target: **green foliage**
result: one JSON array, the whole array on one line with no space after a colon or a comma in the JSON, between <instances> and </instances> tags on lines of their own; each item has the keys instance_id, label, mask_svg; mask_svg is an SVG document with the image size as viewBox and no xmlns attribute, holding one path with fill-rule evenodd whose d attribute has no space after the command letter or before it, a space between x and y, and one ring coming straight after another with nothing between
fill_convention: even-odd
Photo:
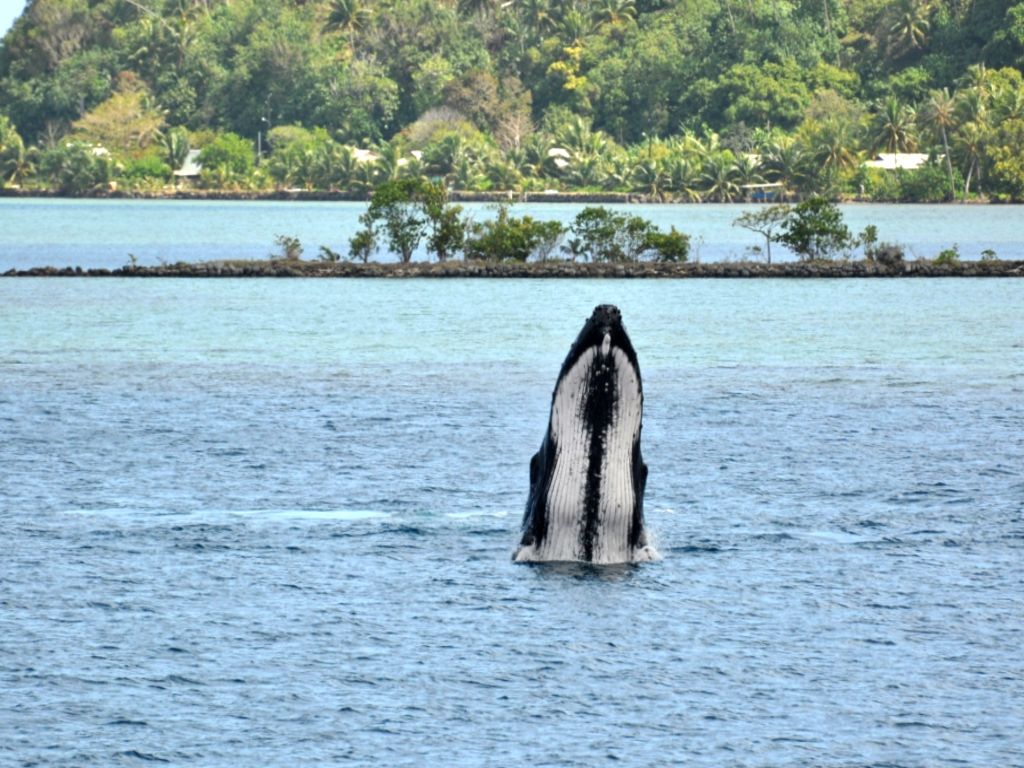
<instances>
[{"instance_id":1,"label":"green foliage","mask_svg":"<svg viewBox=\"0 0 1024 768\"><path fill-rule=\"evenodd\" d=\"M565 251L575 260L580 257L596 262L638 261L646 257L661 261L685 262L689 252L689 237L672 227L669 233L663 233L649 221L637 216L614 212L606 208L590 206L579 212L570 227L572 237Z\"/></svg>"},{"instance_id":2,"label":"green foliage","mask_svg":"<svg viewBox=\"0 0 1024 768\"><path fill-rule=\"evenodd\" d=\"M775 239L788 247L803 260L814 260L829 259L851 247L854 243L849 230L843 222L841 213L836 205L821 197L812 197L794 206Z\"/></svg>"},{"instance_id":3,"label":"green foliage","mask_svg":"<svg viewBox=\"0 0 1024 768\"><path fill-rule=\"evenodd\" d=\"M255 149L251 143L236 134L228 132L218 135L200 150L199 161L207 178L211 178L211 175L219 175L219 178L235 178L247 175L253 169Z\"/></svg>"},{"instance_id":4,"label":"green foliage","mask_svg":"<svg viewBox=\"0 0 1024 768\"><path fill-rule=\"evenodd\" d=\"M372 255L377 251L378 247L374 233L372 229L364 229L357 232L349 241L350 249L349 255L351 259L367 263ZM329 252L328 255L334 254Z\"/></svg>"},{"instance_id":5,"label":"green foliage","mask_svg":"<svg viewBox=\"0 0 1024 768\"><path fill-rule=\"evenodd\" d=\"M382 233L386 236L389 249L400 256L402 263L411 262L412 255L424 236L426 220L417 197L421 186L419 180L401 179L387 182L377 187L366 212L360 216L360 222L367 232L373 233L373 241L377 233ZM363 237L357 244L361 247L360 256L364 252L367 238Z\"/></svg>"},{"instance_id":6,"label":"green foliage","mask_svg":"<svg viewBox=\"0 0 1024 768\"><path fill-rule=\"evenodd\" d=\"M281 235L275 236L275 243L280 249L280 257L290 261L295 261L300 260L304 249L299 238L293 236Z\"/></svg>"},{"instance_id":7,"label":"green foliage","mask_svg":"<svg viewBox=\"0 0 1024 768\"><path fill-rule=\"evenodd\" d=\"M900 191L900 200L907 202L943 202L951 200L953 195L946 169L936 164L930 163L916 169L898 172L898 176ZM955 172L955 183L959 173Z\"/></svg>"},{"instance_id":8,"label":"green foliage","mask_svg":"<svg viewBox=\"0 0 1024 768\"><path fill-rule=\"evenodd\" d=\"M84 142L71 141L58 145L41 153L39 161L39 173L47 179L52 187L62 193L72 195L81 195L93 193L107 188L113 176L113 163L108 153Z\"/></svg>"},{"instance_id":9,"label":"green foliage","mask_svg":"<svg viewBox=\"0 0 1024 768\"><path fill-rule=\"evenodd\" d=\"M271 153L255 174L249 164L207 154L203 184L230 188L258 184L365 192L404 173L425 174L458 189L600 189L642 192L656 199L736 201L756 179L782 182L788 194L839 197L863 193L873 199L933 200L982 194L1024 201L1024 3L941 3L913 0L840 2L609 0L496 2L416 0L308 0L304 2L176 0L33 0L0 46L0 105L18 136L46 152L70 137L105 145L119 161L143 155L159 139L165 164L177 169L187 150L184 131L195 134L231 131L242 144L269 130ZM934 155L947 180L943 193L936 168L894 178L858 171L872 151L914 149ZM397 135L408 138L402 152L375 169L354 162L354 147L389 153ZM47 186L52 175L21 160L20 180ZM407 156L407 148L424 150L422 167Z\"/></svg>"},{"instance_id":10,"label":"green foliage","mask_svg":"<svg viewBox=\"0 0 1024 768\"><path fill-rule=\"evenodd\" d=\"M791 207L786 204L778 204L745 212L733 221L733 226L738 226L762 235L765 239L765 246L768 264L771 264L771 243L776 237L776 231L785 225L792 213Z\"/></svg>"},{"instance_id":11,"label":"green foliage","mask_svg":"<svg viewBox=\"0 0 1024 768\"><path fill-rule=\"evenodd\" d=\"M955 243L949 248L943 249L931 262L936 265L945 265L954 266L960 263L960 255L958 247Z\"/></svg>"},{"instance_id":12,"label":"green foliage","mask_svg":"<svg viewBox=\"0 0 1024 768\"><path fill-rule=\"evenodd\" d=\"M170 129L161 136L160 143L164 156L164 162L174 171L182 168L188 156L191 146L188 131L184 128L179 126Z\"/></svg>"},{"instance_id":13,"label":"green foliage","mask_svg":"<svg viewBox=\"0 0 1024 768\"><path fill-rule=\"evenodd\" d=\"M646 236L645 251L651 252L656 261L665 262L682 263L687 261L690 248L690 239L688 235L678 232L673 225L668 233L663 233L657 230L648 232Z\"/></svg>"},{"instance_id":14,"label":"green foliage","mask_svg":"<svg viewBox=\"0 0 1024 768\"><path fill-rule=\"evenodd\" d=\"M557 221L538 221L529 216L515 217L509 215L509 206L501 205L494 219L470 225L465 242L464 251L467 259L499 261L507 260L524 262L533 256L543 259L548 257L555 249L564 232L564 227Z\"/></svg>"},{"instance_id":15,"label":"green foliage","mask_svg":"<svg viewBox=\"0 0 1024 768\"><path fill-rule=\"evenodd\" d=\"M21 137L13 125L7 117L0 113L0 187L17 180L25 168L25 148Z\"/></svg>"},{"instance_id":16,"label":"green foliage","mask_svg":"<svg viewBox=\"0 0 1024 768\"><path fill-rule=\"evenodd\" d=\"M149 179L164 182L169 180L172 172L170 166L157 154L149 153L140 157L127 160L124 164L120 176L130 182L135 182Z\"/></svg>"},{"instance_id":17,"label":"green foliage","mask_svg":"<svg viewBox=\"0 0 1024 768\"><path fill-rule=\"evenodd\" d=\"M427 249L436 255L439 261L444 262L463 247L466 226L462 216L462 207L449 204L447 191L441 183L424 182L420 184L415 197L420 204L425 215L428 229L427 242Z\"/></svg>"}]
</instances>

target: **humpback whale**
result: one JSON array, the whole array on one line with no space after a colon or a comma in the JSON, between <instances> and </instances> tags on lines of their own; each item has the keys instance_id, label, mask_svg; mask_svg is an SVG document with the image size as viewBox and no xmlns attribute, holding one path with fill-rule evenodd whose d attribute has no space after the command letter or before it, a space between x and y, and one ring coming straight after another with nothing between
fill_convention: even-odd
<instances>
[{"instance_id":1,"label":"humpback whale","mask_svg":"<svg viewBox=\"0 0 1024 768\"><path fill-rule=\"evenodd\" d=\"M647 475L640 448L643 396L637 356L622 323L620 310L612 305L599 305L585 323L563 363L553 393L548 429L539 450L530 462L530 489L523 520L521 541L512 558L518 562L575 561L603 564L636 562L656 559L657 554L647 541L643 518L643 498Z\"/></svg>"}]
</instances>

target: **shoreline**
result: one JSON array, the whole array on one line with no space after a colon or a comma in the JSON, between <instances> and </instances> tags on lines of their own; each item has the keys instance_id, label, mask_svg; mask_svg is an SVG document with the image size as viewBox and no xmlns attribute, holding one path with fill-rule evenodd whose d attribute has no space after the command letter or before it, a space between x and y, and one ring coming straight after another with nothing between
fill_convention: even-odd
<instances>
[{"instance_id":1,"label":"shoreline","mask_svg":"<svg viewBox=\"0 0 1024 768\"><path fill-rule=\"evenodd\" d=\"M7 270L0 277L245 278L366 278L375 279L430 278L522 278L545 279L602 278L651 279L796 278L801 279L988 277L1024 277L1024 260L965 261L954 264L936 264L921 260L889 266L863 261L793 262L770 265L756 262L670 263L639 262L623 263L606 262L602 263L551 261L520 263L452 260L446 262L370 263L271 260L267 261L221 261L143 266L128 265L117 269L70 267L37 267Z\"/></svg>"},{"instance_id":2,"label":"shoreline","mask_svg":"<svg viewBox=\"0 0 1024 768\"><path fill-rule=\"evenodd\" d=\"M156 192L115 190L81 195L66 194L58 191L0 188L0 199L132 200L235 201L248 202L271 201L322 202L368 202L372 195L368 192L348 192L325 190L304 190L294 189L249 191L182 189ZM768 201L737 200L726 202L672 200L637 192L515 191L489 191L449 190L449 201L453 203L554 203L577 204L698 205L722 206L735 205L765 206L784 202L792 204L796 199ZM954 206L995 205L1000 206L1017 204L993 199L953 200L938 202L877 201L859 198L840 198L834 202L845 205L865 204L888 205L947 205Z\"/></svg>"}]
</instances>

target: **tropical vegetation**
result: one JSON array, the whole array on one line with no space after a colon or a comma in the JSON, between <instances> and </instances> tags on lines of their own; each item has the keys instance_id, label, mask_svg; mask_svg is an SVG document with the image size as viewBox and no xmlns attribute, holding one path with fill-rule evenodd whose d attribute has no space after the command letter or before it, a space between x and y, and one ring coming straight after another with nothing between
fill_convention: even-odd
<instances>
[{"instance_id":1,"label":"tropical vegetation","mask_svg":"<svg viewBox=\"0 0 1024 768\"><path fill-rule=\"evenodd\" d=\"M730 202L769 194L789 199L858 197L879 200L1024 199L1024 2L1009 0L366 0L32 0L0 44L0 185L85 194L121 189L159 194L179 183L220 190L328 190L364 197L386 182L426 180L453 190L526 193L546 190L631 193L658 200ZM915 152L927 158L917 169L866 165L878 155ZM199 176L175 177L191 157L203 168ZM494 233L464 232L469 239Z\"/></svg>"}]
</instances>

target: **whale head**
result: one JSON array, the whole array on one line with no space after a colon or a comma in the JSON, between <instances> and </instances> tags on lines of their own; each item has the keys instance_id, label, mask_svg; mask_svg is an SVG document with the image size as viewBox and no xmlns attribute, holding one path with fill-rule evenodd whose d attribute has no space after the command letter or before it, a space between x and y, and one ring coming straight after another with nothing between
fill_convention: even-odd
<instances>
[{"instance_id":1,"label":"whale head","mask_svg":"<svg viewBox=\"0 0 1024 768\"><path fill-rule=\"evenodd\" d=\"M575 561L598 563L621 563L652 559L653 551L648 545L643 523L643 497L647 473L640 449L643 401L641 377L637 357L617 306L600 304L585 323L565 359L554 388L547 433L530 466L530 490L524 515L521 542L513 558L518 562Z\"/></svg>"}]
</instances>

